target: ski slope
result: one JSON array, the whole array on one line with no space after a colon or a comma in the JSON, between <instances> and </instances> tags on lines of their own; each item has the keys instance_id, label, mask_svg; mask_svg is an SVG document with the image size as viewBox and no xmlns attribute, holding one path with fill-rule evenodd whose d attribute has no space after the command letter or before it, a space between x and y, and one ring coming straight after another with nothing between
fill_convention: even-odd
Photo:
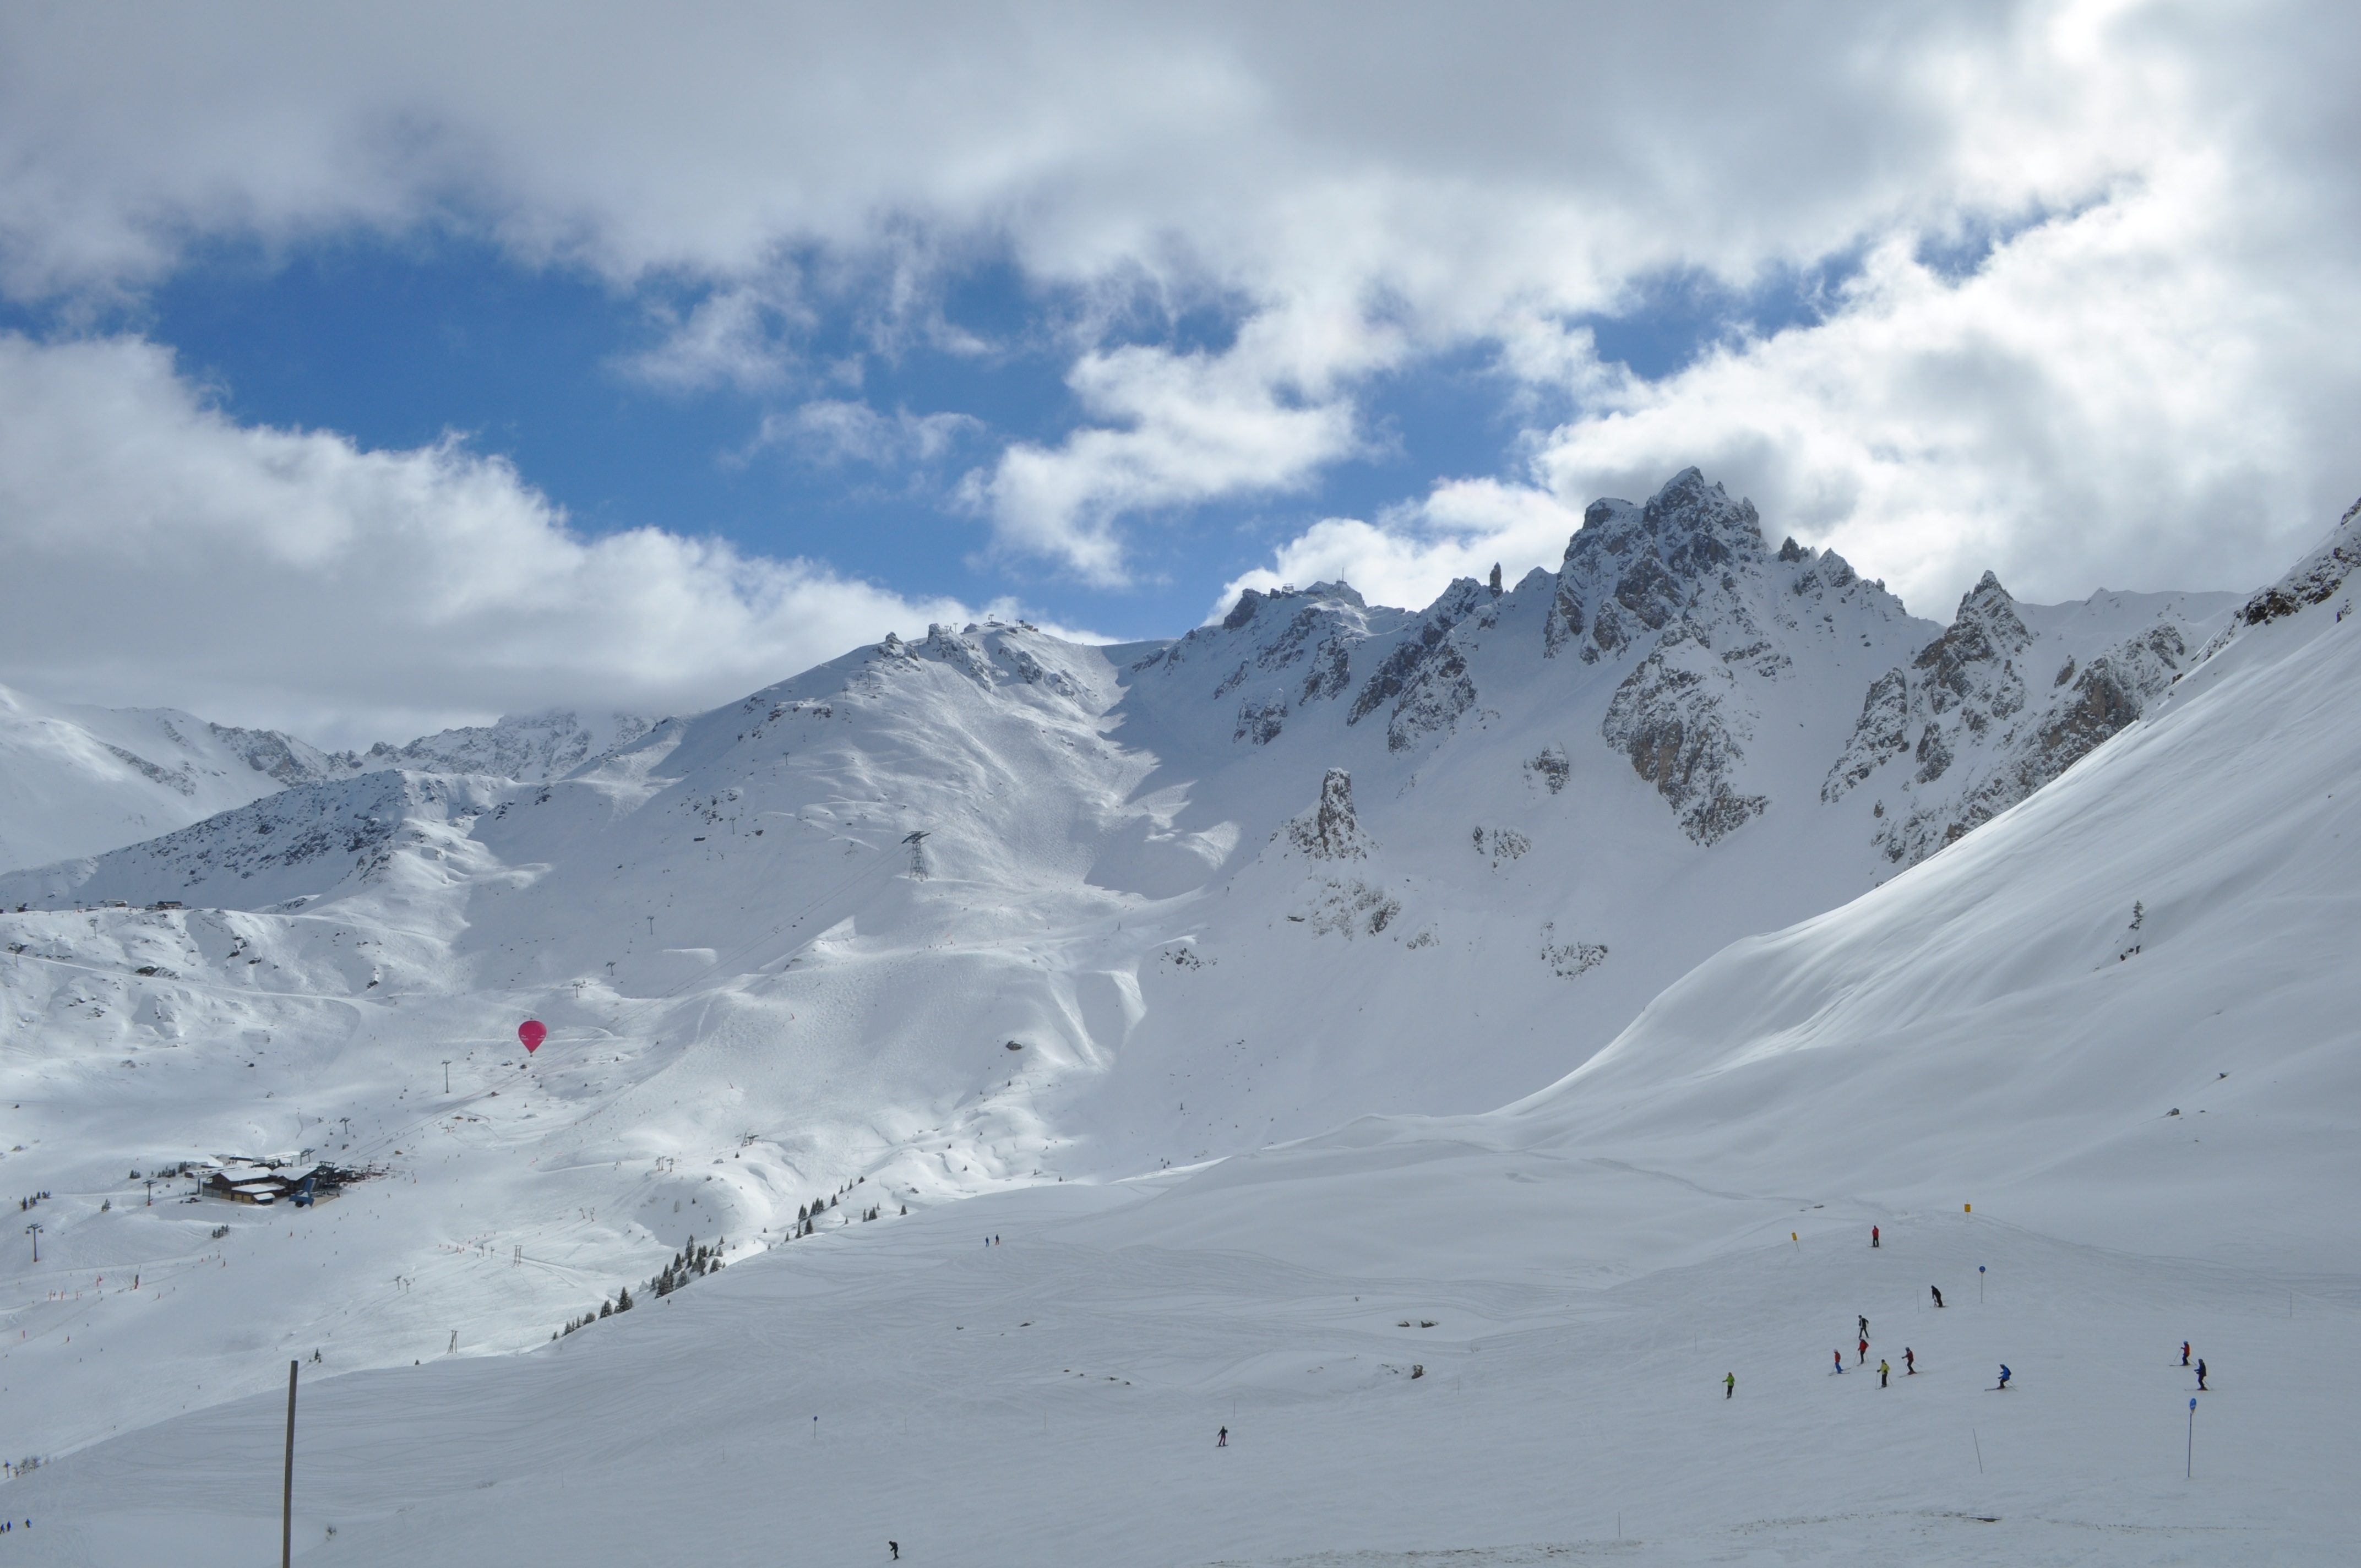
<instances>
[{"instance_id":1,"label":"ski slope","mask_svg":"<svg viewBox=\"0 0 2361 1568\"><path fill-rule=\"evenodd\" d=\"M435 1550L654 1560L809 1541L821 1560L929 1541L937 1561L1405 1561L1408 1551L1614 1551L1609 1493L1662 1562L1764 1552L2266 1560L2350 1528L2325 1481L2353 1331L2347 908L2338 781L2356 761L2342 578L2286 613L2117 595L2046 613L1978 590L1949 630L1911 622L1868 592L1792 613L1825 564L1730 546L1719 511L1656 554L1707 561L1680 618L1586 662L1567 628L1630 598L1583 558L1499 595L1469 583L1426 613L1374 610L1325 585L1165 646L1080 650L1016 625L872 648L711 715L670 723L557 782L391 772L289 792L165 840L12 879L8 994L12 1172L57 1192L42 1275L17 1275L0 1381L48 1453L124 1431L16 1485L59 1522L55 1561L113 1561L199 1514L229 1547L270 1514L242 1500L284 1359L322 1350L316 1550L360 1558ZM118 1163L308 1146L390 1173L302 1213L127 1204ZM2238 1486L2200 1496L2153 1476L2182 1398L2160 1353L2187 1336L2247 1379ZM1940 852L1912 861L1883 825L1981 809L2071 748L2100 658L2146 716ZM1883 1391L1824 1372L1857 1312L1899 1321L1933 1282L1955 1305L1927 1323L1927 1376ZM557 1323L720 1234L736 1266L550 1346ZM157 1486L158 1516L84 1524L146 1442L216 1456ZM1970 1486L1955 1449L2000 1358L2017 1368L2004 1465ZM1876 685L1890 672L1951 755L1944 769L1881 751ZM1269 1422L1245 1485L1198 1455L1225 1399ZM2192 673L2148 693L2124 650L2163 625ZM1474 1431L1379 1407L1438 1395L1448 1366ZM694 1529L636 1518L680 1494L721 1499ZM530 1067L503 1036L530 1009L555 1032ZM1979 1261L2020 1288L1962 1317ZM801 1206L842 1193L815 1235L777 1245ZM108 894L188 911L71 907Z\"/></svg>"},{"instance_id":2,"label":"ski slope","mask_svg":"<svg viewBox=\"0 0 2361 1568\"><path fill-rule=\"evenodd\" d=\"M1386 1267L1348 1273L1292 1260L1328 1251L1333 1216L1268 1190L1248 1247L1137 1244L1126 1232L1197 1198L1181 1177L1016 1191L796 1243L522 1357L459 1358L311 1379L302 1393L294 1537L298 1560L326 1563L872 1562L897 1540L905 1561L963 1565L1621 1562L2246 1563L2337 1561L2356 1520L2347 1486L2356 1299L2269 1273L2069 1245L1998 1219L1745 1194L1685 1222L1651 1193L1668 1180L1526 1153L1503 1163L1554 1188L1551 1212L1496 1203L1518 1186L1436 1171L1424 1183L1465 1239L1450 1272L1427 1273L1425 1232L1401 1232ZM7 1544L33 1563L253 1563L274 1550L283 1395L266 1392L91 1448L0 1490L33 1529ZM1693 1240L1725 1233L1700 1262L1628 1274L1612 1242L1623 1201L1635 1198ZM2188 1480L2182 1477L2191 1380L2172 1354L2184 1337L2213 1362ZM1829 1348L1851 1343L1856 1312L1872 1320L1870 1365L1831 1376ZM2000 1361L2017 1375L2007 1394L1988 1392ZM1927 1309L1927 1282L1947 1286L1947 1310Z\"/></svg>"}]
</instances>

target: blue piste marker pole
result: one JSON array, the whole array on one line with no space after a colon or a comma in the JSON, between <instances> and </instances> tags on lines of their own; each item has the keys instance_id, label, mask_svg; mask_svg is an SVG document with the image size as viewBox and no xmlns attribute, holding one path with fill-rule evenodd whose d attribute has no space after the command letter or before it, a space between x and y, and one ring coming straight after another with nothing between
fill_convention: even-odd
<instances>
[{"instance_id":1,"label":"blue piste marker pole","mask_svg":"<svg viewBox=\"0 0 2361 1568\"><path fill-rule=\"evenodd\" d=\"M2198 1402L2193 1397L2189 1399L2189 1424L2188 1451L2185 1462L2185 1478L2193 1478L2193 1422Z\"/></svg>"},{"instance_id":2,"label":"blue piste marker pole","mask_svg":"<svg viewBox=\"0 0 2361 1568\"><path fill-rule=\"evenodd\" d=\"M1979 1297L1980 1304L1983 1304L1984 1297L1984 1282L1985 1269L1984 1266L1979 1266Z\"/></svg>"}]
</instances>

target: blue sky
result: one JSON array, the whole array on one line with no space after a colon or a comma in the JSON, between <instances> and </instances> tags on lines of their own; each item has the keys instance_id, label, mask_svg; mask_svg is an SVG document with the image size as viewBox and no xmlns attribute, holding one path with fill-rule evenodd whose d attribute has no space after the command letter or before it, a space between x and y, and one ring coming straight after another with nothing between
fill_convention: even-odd
<instances>
[{"instance_id":1,"label":"blue sky","mask_svg":"<svg viewBox=\"0 0 2361 1568\"><path fill-rule=\"evenodd\" d=\"M1038 559L999 551L957 483L1011 439L1051 443L1086 420L1064 380L1067 345L1056 326L1083 307L990 259L959 269L935 284L941 324L974 343L947 346L940 325L894 339L873 328L877 290L853 287L781 335L798 367L773 388L661 386L633 367L707 292L661 276L621 289L577 266L524 264L478 237L358 234L291 247L222 244L195 248L138 296L93 316L78 301L8 307L5 323L40 336L73 330L136 332L170 348L218 406L241 423L338 432L368 448L419 448L456 432L474 452L504 457L588 535L640 526L723 537L759 554L812 557L906 592L983 601L1008 597L1062 623L1126 638L1178 634L1202 617L1221 590L1318 518L1375 515L1421 497L1436 478L1518 475L1531 432L1576 411L1572 396L1539 394L1499 371L1498 345L1477 341L1368 380L1356 404L1363 450L1316 470L1300 492L1167 508L1159 527L1136 530L1134 581L1098 586ZM1746 291L1695 272L1636 280L1621 310L1568 318L1594 334L1600 356L1653 380L1680 370L1711 344L1811 320L1848 270L1843 259L1804 275L1787 269ZM757 441L764 417L817 396L859 400L882 411L963 415L978 422L937 459L873 463ZM1145 294L1099 340L1217 354L1228 345L1245 307L1209 302L1178 313Z\"/></svg>"}]
</instances>

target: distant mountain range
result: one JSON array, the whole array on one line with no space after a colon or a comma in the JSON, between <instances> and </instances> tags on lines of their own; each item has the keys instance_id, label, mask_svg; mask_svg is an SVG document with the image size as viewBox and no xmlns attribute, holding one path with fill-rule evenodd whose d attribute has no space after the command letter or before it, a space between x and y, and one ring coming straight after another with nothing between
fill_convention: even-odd
<instances>
[{"instance_id":1,"label":"distant mountain range","mask_svg":"<svg viewBox=\"0 0 2361 1568\"><path fill-rule=\"evenodd\" d=\"M528 781L558 776L599 752L646 732L651 721L618 714L587 722L571 713L503 718L496 725L448 729L398 748L381 742L364 752L327 752L287 734L213 724L175 709L120 709L49 703L0 685L0 870L85 856L171 831L285 787L394 768L487 774Z\"/></svg>"}]
</instances>

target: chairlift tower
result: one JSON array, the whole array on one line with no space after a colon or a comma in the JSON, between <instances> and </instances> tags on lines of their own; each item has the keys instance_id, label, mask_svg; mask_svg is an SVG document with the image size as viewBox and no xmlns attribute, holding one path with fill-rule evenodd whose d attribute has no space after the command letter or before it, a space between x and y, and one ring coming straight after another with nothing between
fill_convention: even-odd
<instances>
[{"instance_id":1,"label":"chairlift tower","mask_svg":"<svg viewBox=\"0 0 2361 1568\"><path fill-rule=\"evenodd\" d=\"M928 880L928 873L924 849L924 840L930 835L925 830L916 830L907 835L901 842L908 849L910 874L917 880Z\"/></svg>"}]
</instances>

